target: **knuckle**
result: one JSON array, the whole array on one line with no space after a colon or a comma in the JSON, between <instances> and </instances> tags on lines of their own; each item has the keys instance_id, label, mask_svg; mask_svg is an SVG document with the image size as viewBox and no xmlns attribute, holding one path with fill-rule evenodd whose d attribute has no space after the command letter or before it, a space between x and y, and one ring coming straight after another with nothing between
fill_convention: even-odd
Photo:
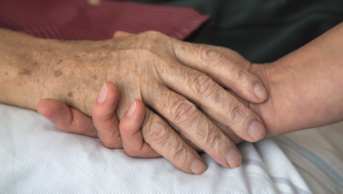
<instances>
[{"instance_id":1,"label":"knuckle","mask_svg":"<svg viewBox=\"0 0 343 194\"><path fill-rule=\"evenodd\" d=\"M184 99L178 102L173 105L171 110L175 110L173 111L175 114L175 123L178 125L186 125L186 126L191 124L198 118L199 114L199 112L195 105L188 101Z\"/></svg>"},{"instance_id":2,"label":"knuckle","mask_svg":"<svg viewBox=\"0 0 343 194\"><path fill-rule=\"evenodd\" d=\"M200 51L200 56L201 56L203 60L207 60L212 59L210 60L216 59L220 59L222 56L219 52L215 51L211 46L205 45L200 45L199 49Z\"/></svg>"},{"instance_id":3,"label":"knuckle","mask_svg":"<svg viewBox=\"0 0 343 194\"><path fill-rule=\"evenodd\" d=\"M234 102L232 106L231 107L229 114L229 118L231 118L231 122L232 120L233 124L235 124L239 123L245 120L246 116L246 112L244 107L239 104L238 102Z\"/></svg>"},{"instance_id":4,"label":"knuckle","mask_svg":"<svg viewBox=\"0 0 343 194\"><path fill-rule=\"evenodd\" d=\"M200 54L201 58L205 63L205 67L212 67L220 65L224 64L222 62L223 55L216 51L211 47L206 45L200 45Z\"/></svg>"},{"instance_id":5,"label":"knuckle","mask_svg":"<svg viewBox=\"0 0 343 194\"><path fill-rule=\"evenodd\" d=\"M173 157L174 161L180 161L182 162L187 161L188 157L189 159L190 154L187 149L184 145L185 144L179 144L181 145L177 147L175 151L175 153Z\"/></svg>"},{"instance_id":6,"label":"knuckle","mask_svg":"<svg viewBox=\"0 0 343 194\"><path fill-rule=\"evenodd\" d=\"M165 144L169 136L170 138L170 130L168 130L167 124L163 122L159 121L157 121L153 123L145 130L146 137L148 137L149 141L152 142L159 144Z\"/></svg>"},{"instance_id":7,"label":"knuckle","mask_svg":"<svg viewBox=\"0 0 343 194\"><path fill-rule=\"evenodd\" d=\"M235 68L232 72L232 79L237 81L241 81L246 79L248 77L248 73L247 70L246 70L242 68Z\"/></svg>"},{"instance_id":8,"label":"knuckle","mask_svg":"<svg viewBox=\"0 0 343 194\"><path fill-rule=\"evenodd\" d=\"M150 30L142 33L148 35L150 36L155 37L163 36L163 34L157 31Z\"/></svg>"},{"instance_id":9,"label":"knuckle","mask_svg":"<svg viewBox=\"0 0 343 194\"><path fill-rule=\"evenodd\" d=\"M154 49L155 45L152 41L148 40L146 40L145 39L144 44L137 46L137 49L135 49L135 55L138 57L135 59L154 59L156 56L155 52L154 54ZM126 52L131 53L133 52L129 50Z\"/></svg>"},{"instance_id":10,"label":"knuckle","mask_svg":"<svg viewBox=\"0 0 343 194\"><path fill-rule=\"evenodd\" d=\"M213 101L215 105L224 105L226 100L225 97L225 92L226 92L223 88L219 87L218 88L220 89L215 90L213 93Z\"/></svg>"},{"instance_id":11,"label":"knuckle","mask_svg":"<svg viewBox=\"0 0 343 194\"><path fill-rule=\"evenodd\" d=\"M221 141L219 140L221 139L220 136L221 138L220 134L216 133L213 133L209 135L207 139L207 146L208 144L210 148L215 151L218 151L220 146L219 146Z\"/></svg>"},{"instance_id":12,"label":"knuckle","mask_svg":"<svg viewBox=\"0 0 343 194\"><path fill-rule=\"evenodd\" d=\"M152 47L150 48L156 47L156 44L159 43L164 42L164 41L167 37L167 36L159 32L155 31L145 31L147 32L143 32L142 35L144 37L140 37L144 39L144 46L148 46L145 44L151 44L149 48Z\"/></svg>"},{"instance_id":13,"label":"knuckle","mask_svg":"<svg viewBox=\"0 0 343 194\"><path fill-rule=\"evenodd\" d=\"M209 127L205 128L207 129L202 130L201 135L204 140L204 144L209 148L214 151L217 151L219 149L221 140L221 135L217 129L209 126Z\"/></svg>"},{"instance_id":14,"label":"knuckle","mask_svg":"<svg viewBox=\"0 0 343 194\"><path fill-rule=\"evenodd\" d=\"M213 93L214 90L218 88L217 82L216 84L210 77L209 77L205 75L201 75L197 77L196 78L193 82L193 87L197 95L202 98L206 97L212 93Z\"/></svg>"}]
</instances>

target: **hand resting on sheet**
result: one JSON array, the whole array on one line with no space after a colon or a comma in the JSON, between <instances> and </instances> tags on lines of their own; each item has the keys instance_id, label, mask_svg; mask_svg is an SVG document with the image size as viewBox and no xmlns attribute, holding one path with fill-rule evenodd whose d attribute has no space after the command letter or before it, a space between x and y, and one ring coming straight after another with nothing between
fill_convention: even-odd
<instances>
[{"instance_id":1,"label":"hand resting on sheet","mask_svg":"<svg viewBox=\"0 0 343 194\"><path fill-rule=\"evenodd\" d=\"M102 41L62 41L37 38L8 30L0 29L0 75L0 102L26 108L35 109L39 101L47 98L59 101L73 108L64 114L72 116L71 123L75 123L82 113L93 117L91 106L101 87L105 87L105 92L108 85L102 86L108 80L116 85L120 95L116 109L116 114L112 114L113 118L101 118L103 113L94 112L96 126L105 128L109 132L89 130L85 134L99 137L106 146L114 148L122 148L122 140L117 129L118 121L115 117L122 118L132 102L136 99L141 100L145 106L145 116L141 128L143 137L147 145L185 172L199 174L205 171L205 166L200 156L189 144L193 144L203 150L221 165L228 167L237 167L240 163L241 157L235 145L241 138L248 141L256 141L264 137L265 131L262 120L252 111L223 88L229 88L239 96L251 102L260 103L268 98L267 92L263 86L261 80L249 72L253 65L244 59L237 53L229 49L205 45L192 44L176 40L156 32L149 32ZM100 119L111 120L106 124L102 123ZM188 144L181 138L187 139Z\"/></svg>"},{"instance_id":2,"label":"hand resting on sheet","mask_svg":"<svg viewBox=\"0 0 343 194\"><path fill-rule=\"evenodd\" d=\"M299 49L272 63L256 65L252 66L251 72L261 79L264 84L267 88L270 96L266 102L258 104L249 103L236 96L241 102L245 104L258 114L263 120L267 127L266 136L270 137L298 130L330 124L343 120L343 43L342 39L343 33L343 22L331 30ZM132 116L124 116L120 123L120 131L124 149L129 155L137 157L148 157L154 150L145 151L147 150L142 136L142 132L139 127L144 116L143 105L138 99L134 103L136 108ZM222 127L220 123L216 123L217 127ZM97 119L93 117L95 124Z\"/></svg>"},{"instance_id":3,"label":"hand resting on sheet","mask_svg":"<svg viewBox=\"0 0 343 194\"><path fill-rule=\"evenodd\" d=\"M341 89L343 84L343 66L341 65L343 60L343 42L341 38L343 34L343 25L342 23L303 47L270 64L252 65L249 71L258 77L267 88L270 96L266 102L258 104L250 103L244 103L261 117L267 128L266 136L269 137L294 131L307 128L320 126L340 121L343 119L343 90ZM130 118L129 115L121 117L120 129L122 134L121 138L125 148L131 155L140 157L145 154L149 158L148 152L142 152L143 148L145 144L143 140L144 133L143 129L139 130L138 126L144 116L143 105L140 100L135 100L136 109ZM113 102L117 102L113 91L116 91L115 87L111 82L106 82L106 87L108 91L108 99L112 99ZM57 100L42 100L38 107L50 107L55 103L59 103ZM82 118L83 114L75 109L71 108L72 114L76 114L78 118ZM103 114L93 120L94 124L97 126L97 121L107 117ZM101 110L101 106L94 105L100 102L94 102L92 111ZM221 124L209 116L209 118L221 129ZM52 111L51 117L57 116L59 111ZM93 127L92 119L88 118L89 125ZM73 130L67 125L69 132L79 132ZM55 110L60 110L58 107L63 107L64 104L59 104ZM103 104L111 104L111 100L106 102L107 98ZM111 108L115 109L115 103L112 104ZM65 104L65 109L70 109ZM104 120L99 125L106 123ZM85 133L83 130L78 133ZM55 119L54 123L58 126ZM150 149L151 153L155 152ZM219 79L212 78L217 81ZM99 129L107 127L99 127Z\"/></svg>"}]
</instances>

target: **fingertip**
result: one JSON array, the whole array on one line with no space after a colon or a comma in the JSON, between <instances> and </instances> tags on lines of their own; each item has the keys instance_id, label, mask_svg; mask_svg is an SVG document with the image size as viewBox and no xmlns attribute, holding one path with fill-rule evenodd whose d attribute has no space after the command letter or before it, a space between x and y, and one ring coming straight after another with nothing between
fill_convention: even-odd
<instances>
[{"instance_id":1,"label":"fingertip","mask_svg":"<svg viewBox=\"0 0 343 194\"><path fill-rule=\"evenodd\" d=\"M268 94L266 88L260 83L255 83L255 84L253 88L253 89L255 96L259 102L263 102L267 100L268 96Z\"/></svg>"},{"instance_id":2,"label":"fingertip","mask_svg":"<svg viewBox=\"0 0 343 194\"><path fill-rule=\"evenodd\" d=\"M111 91L115 93L119 92L118 91L118 90L115 84L109 81L107 81L103 84L105 84L109 91Z\"/></svg>"},{"instance_id":3,"label":"fingertip","mask_svg":"<svg viewBox=\"0 0 343 194\"><path fill-rule=\"evenodd\" d=\"M129 107L126 113L126 116L130 116L135 112L136 108L136 101L134 100Z\"/></svg>"},{"instance_id":4,"label":"fingertip","mask_svg":"<svg viewBox=\"0 0 343 194\"><path fill-rule=\"evenodd\" d=\"M52 99L42 99L37 105L37 110L38 112L49 120L53 121L55 117L60 115L61 112L65 112L64 111L65 108L69 108L64 104Z\"/></svg>"},{"instance_id":5,"label":"fingertip","mask_svg":"<svg viewBox=\"0 0 343 194\"><path fill-rule=\"evenodd\" d=\"M119 92L117 87L114 83L107 81L104 83L104 87L105 85L108 91L108 99L105 99L109 102L114 102L116 104L118 103L119 97Z\"/></svg>"},{"instance_id":6,"label":"fingertip","mask_svg":"<svg viewBox=\"0 0 343 194\"><path fill-rule=\"evenodd\" d=\"M233 168L235 168L239 166L241 162L242 158L241 154L240 153L237 149L232 147L232 149L231 147L227 153L226 158L226 159L228 167Z\"/></svg>"},{"instance_id":7,"label":"fingertip","mask_svg":"<svg viewBox=\"0 0 343 194\"><path fill-rule=\"evenodd\" d=\"M258 121L254 120L256 121L252 121L249 126L247 132L250 137L251 140L252 138L252 142L255 142L259 140L264 138L266 131L266 130L263 124L262 124Z\"/></svg>"},{"instance_id":8,"label":"fingertip","mask_svg":"<svg viewBox=\"0 0 343 194\"><path fill-rule=\"evenodd\" d=\"M43 99L39 101L36 107L37 111L42 115L44 116L46 113L48 104L47 103L47 99Z\"/></svg>"},{"instance_id":9,"label":"fingertip","mask_svg":"<svg viewBox=\"0 0 343 194\"><path fill-rule=\"evenodd\" d=\"M145 107L142 101L138 99L135 99L134 101L136 105L136 109L135 113L139 120L142 120L143 123L143 119L145 118Z\"/></svg>"},{"instance_id":10,"label":"fingertip","mask_svg":"<svg viewBox=\"0 0 343 194\"><path fill-rule=\"evenodd\" d=\"M128 127L131 128L135 128L133 129L139 128L142 124L144 120L145 116L145 107L142 101L141 100L135 99L130 105L127 111L121 120L120 124L123 128L127 129Z\"/></svg>"},{"instance_id":11,"label":"fingertip","mask_svg":"<svg viewBox=\"0 0 343 194\"><path fill-rule=\"evenodd\" d=\"M114 112L117 106L119 99L119 92L116 86L116 85L111 82L107 81L108 82L105 82L101 88L97 98L94 101L91 108L92 116L96 118L106 118Z\"/></svg>"},{"instance_id":12,"label":"fingertip","mask_svg":"<svg viewBox=\"0 0 343 194\"><path fill-rule=\"evenodd\" d=\"M190 166L190 168L193 174L198 175L203 174L206 170L206 164L205 166L204 162L200 161L199 159L195 158L192 162Z\"/></svg>"}]
</instances>

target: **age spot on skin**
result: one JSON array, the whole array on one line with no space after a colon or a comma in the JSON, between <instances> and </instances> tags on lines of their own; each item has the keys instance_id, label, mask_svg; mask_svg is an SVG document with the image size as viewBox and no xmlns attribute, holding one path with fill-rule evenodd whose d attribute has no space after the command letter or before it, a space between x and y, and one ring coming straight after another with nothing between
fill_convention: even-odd
<instances>
[{"instance_id":1,"label":"age spot on skin","mask_svg":"<svg viewBox=\"0 0 343 194\"><path fill-rule=\"evenodd\" d=\"M5 71L5 75L8 75L7 71L6 73Z\"/></svg>"},{"instance_id":2,"label":"age spot on skin","mask_svg":"<svg viewBox=\"0 0 343 194\"><path fill-rule=\"evenodd\" d=\"M63 73L61 70L57 70L55 71L54 72L54 76L57 77L61 76Z\"/></svg>"},{"instance_id":3,"label":"age spot on skin","mask_svg":"<svg viewBox=\"0 0 343 194\"><path fill-rule=\"evenodd\" d=\"M61 64L63 61L64 60L60 59L59 60L57 63L57 64Z\"/></svg>"},{"instance_id":4,"label":"age spot on skin","mask_svg":"<svg viewBox=\"0 0 343 194\"><path fill-rule=\"evenodd\" d=\"M18 73L18 75L30 75L33 73L31 71L25 68L21 69Z\"/></svg>"},{"instance_id":5,"label":"age spot on skin","mask_svg":"<svg viewBox=\"0 0 343 194\"><path fill-rule=\"evenodd\" d=\"M95 75L93 76L94 80L97 80L98 76L97 78L97 75Z\"/></svg>"},{"instance_id":6,"label":"age spot on skin","mask_svg":"<svg viewBox=\"0 0 343 194\"><path fill-rule=\"evenodd\" d=\"M68 95L69 97L73 97L73 93L71 92L69 92Z\"/></svg>"}]
</instances>

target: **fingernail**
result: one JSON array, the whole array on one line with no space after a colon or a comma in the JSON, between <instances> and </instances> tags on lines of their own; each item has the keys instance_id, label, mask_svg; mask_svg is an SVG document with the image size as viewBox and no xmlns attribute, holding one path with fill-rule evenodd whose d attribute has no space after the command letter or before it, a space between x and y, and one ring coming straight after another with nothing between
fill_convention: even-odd
<instances>
[{"instance_id":1,"label":"fingernail","mask_svg":"<svg viewBox=\"0 0 343 194\"><path fill-rule=\"evenodd\" d=\"M205 164L200 161L201 160L195 159L192 162L190 168L191 166L191 169L192 173L198 175L203 173L204 171L205 173L206 168Z\"/></svg>"},{"instance_id":2,"label":"fingernail","mask_svg":"<svg viewBox=\"0 0 343 194\"><path fill-rule=\"evenodd\" d=\"M134 100L131 104L128 110L127 111L126 115L129 116L133 114L136 108L136 101Z\"/></svg>"},{"instance_id":3,"label":"fingernail","mask_svg":"<svg viewBox=\"0 0 343 194\"><path fill-rule=\"evenodd\" d=\"M241 155L237 149L233 148L231 148L228 152L226 156L226 160L228 165L230 168L234 168L239 166L241 162Z\"/></svg>"},{"instance_id":4,"label":"fingernail","mask_svg":"<svg viewBox=\"0 0 343 194\"><path fill-rule=\"evenodd\" d=\"M267 97L267 92L265 88L260 83L256 83L254 87L254 91L255 95L260 99L258 100L265 100Z\"/></svg>"},{"instance_id":5,"label":"fingernail","mask_svg":"<svg viewBox=\"0 0 343 194\"><path fill-rule=\"evenodd\" d=\"M248 128L248 132L247 130L249 136L255 141L257 141L263 138L265 134L265 129L263 125L259 122L257 121L253 121Z\"/></svg>"},{"instance_id":6,"label":"fingernail","mask_svg":"<svg viewBox=\"0 0 343 194\"><path fill-rule=\"evenodd\" d=\"M106 98L108 93L108 90L105 83L102 87L100 92L98 96L98 102L100 102L100 103L105 101Z\"/></svg>"}]
</instances>

